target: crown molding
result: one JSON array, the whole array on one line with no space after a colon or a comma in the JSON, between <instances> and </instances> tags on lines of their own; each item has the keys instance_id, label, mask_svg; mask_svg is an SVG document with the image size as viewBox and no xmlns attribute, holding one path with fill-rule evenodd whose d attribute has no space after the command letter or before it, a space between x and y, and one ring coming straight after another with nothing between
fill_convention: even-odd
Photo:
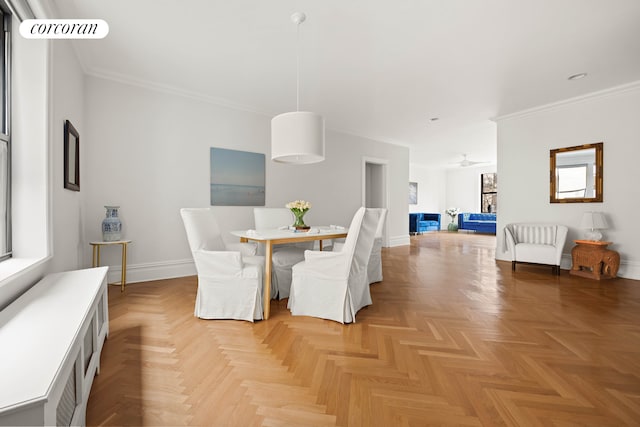
<instances>
[{"instance_id":1,"label":"crown molding","mask_svg":"<svg viewBox=\"0 0 640 427\"><path fill-rule=\"evenodd\" d=\"M182 89L177 87L153 82L146 80L139 79L123 74L102 71L94 69L87 69L86 75L119 83L142 88L153 91L159 92L191 99L214 105L255 114L271 118L277 114L259 110L246 105L240 104L221 98L205 95L195 92Z\"/></svg>"},{"instance_id":2,"label":"crown molding","mask_svg":"<svg viewBox=\"0 0 640 427\"><path fill-rule=\"evenodd\" d=\"M627 84L621 85L575 97L564 100L535 107L517 112L491 118L491 120L496 122L516 118L523 117L545 111L550 111L570 105L589 101L594 99L617 95L622 93L631 92L636 90L640 90L640 81L636 81Z\"/></svg>"}]
</instances>

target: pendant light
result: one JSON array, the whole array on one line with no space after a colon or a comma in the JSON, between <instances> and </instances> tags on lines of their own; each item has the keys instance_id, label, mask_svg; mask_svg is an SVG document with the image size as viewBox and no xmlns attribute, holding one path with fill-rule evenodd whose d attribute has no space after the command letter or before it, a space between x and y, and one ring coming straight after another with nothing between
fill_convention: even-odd
<instances>
[{"instance_id":1,"label":"pendant light","mask_svg":"<svg viewBox=\"0 0 640 427\"><path fill-rule=\"evenodd\" d=\"M316 163L325 160L325 142L324 119L321 115L311 112L299 111L299 32L300 24L305 21L306 17L304 13L296 12L291 16L291 20L297 25L297 41L296 98L296 111L281 114L274 117L271 122L271 140L272 160L283 163L300 164Z\"/></svg>"}]
</instances>

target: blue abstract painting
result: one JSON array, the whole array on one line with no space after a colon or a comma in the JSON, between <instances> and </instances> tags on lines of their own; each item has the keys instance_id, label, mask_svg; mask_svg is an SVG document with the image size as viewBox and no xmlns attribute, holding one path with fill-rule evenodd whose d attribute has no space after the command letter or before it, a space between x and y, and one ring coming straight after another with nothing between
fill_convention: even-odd
<instances>
[{"instance_id":1,"label":"blue abstract painting","mask_svg":"<svg viewBox=\"0 0 640 427\"><path fill-rule=\"evenodd\" d=\"M210 205L215 206L265 206L265 154L218 148L210 148Z\"/></svg>"}]
</instances>

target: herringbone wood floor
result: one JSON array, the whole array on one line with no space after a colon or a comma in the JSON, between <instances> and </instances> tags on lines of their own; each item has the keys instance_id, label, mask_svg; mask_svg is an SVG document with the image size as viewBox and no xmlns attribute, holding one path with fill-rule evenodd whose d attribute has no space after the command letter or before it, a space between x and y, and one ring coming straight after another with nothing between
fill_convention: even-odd
<instances>
[{"instance_id":1,"label":"herringbone wood floor","mask_svg":"<svg viewBox=\"0 0 640 427\"><path fill-rule=\"evenodd\" d=\"M429 425L500 426L605 426L640 425L640 282L621 279L599 282L570 276L566 270L557 278L547 266L521 266L512 274L510 263L494 261L495 237L458 233L434 233L412 237L410 247L383 249L384 282L371 286L373 305L358 312L357 323L345 326L321 319L290 316L285 301L273 302L271 319L258 322L200 320L192 316L196 285L196 277L131 284L122 295L117 287L109 289L110 333L102 354L101 374L95 378L88 406L88 425L340 426L422 426Z\"/></svg>"}]
</instances>

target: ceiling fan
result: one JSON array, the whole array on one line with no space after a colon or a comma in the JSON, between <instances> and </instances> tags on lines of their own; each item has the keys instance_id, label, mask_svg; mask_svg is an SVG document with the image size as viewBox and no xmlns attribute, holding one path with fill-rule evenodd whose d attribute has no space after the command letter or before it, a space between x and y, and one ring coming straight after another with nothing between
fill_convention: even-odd
<instances>
[{"instance_id":1,"label":"ceiling fan","mask_svg":"<svg viewBox=\"0 0 640 427\"><path fill-rule=\"evenodd\" d=\"M490 163L486 161L472 161L467 159L467 154L463 154L463 160L459 162L454 162L452 163L457 164L461 167L467 167L479 164Z\"/></svg>"}]
</instances>

